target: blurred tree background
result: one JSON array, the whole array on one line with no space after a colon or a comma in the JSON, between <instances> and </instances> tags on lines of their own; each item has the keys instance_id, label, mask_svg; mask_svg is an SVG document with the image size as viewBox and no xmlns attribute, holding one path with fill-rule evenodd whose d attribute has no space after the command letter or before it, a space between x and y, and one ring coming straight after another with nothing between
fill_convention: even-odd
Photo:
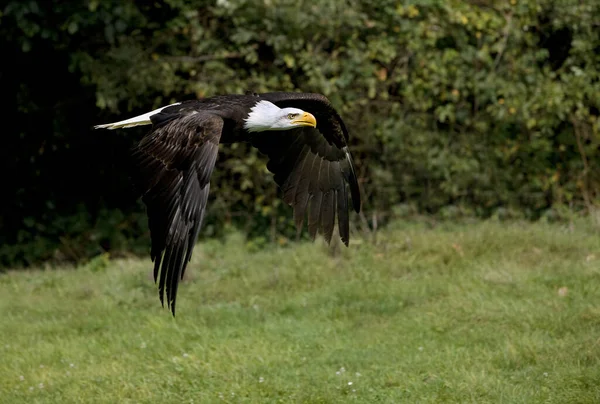
<instances>
[{"instance_id":1,"label":"blurred tree background","mask_svg":"<svg viewBox=\"0 0 600 404\"><path fill-rule=\"evenodd\" d=\"M78 262L102 252L147 251L149 243L144 209L128 179L129 148L147 132L147 127L116 131L92 131L92 125L120 120L172 102L226 93L298 90L325 94L342 114L351 133L352 146L362 183L365 214L356 226L366 226L374 214L382 220L423 212L444 217L557 218L565 211L593 213L600 191L600 3L569 0L405 0L310 0L171 0L153 2L105 0L70 1L52 0L10 0L0 11L2 121L4 134L0 148L3 180L0 202L0 266L30 265L47 260ZM258 244L294 236L291 210L282 205L270 174L265 170L265 159L244 144L222 147L213 180L209 214L203 235L218 236L227 225L241 228Z\"/></svg>"}]
</instances>

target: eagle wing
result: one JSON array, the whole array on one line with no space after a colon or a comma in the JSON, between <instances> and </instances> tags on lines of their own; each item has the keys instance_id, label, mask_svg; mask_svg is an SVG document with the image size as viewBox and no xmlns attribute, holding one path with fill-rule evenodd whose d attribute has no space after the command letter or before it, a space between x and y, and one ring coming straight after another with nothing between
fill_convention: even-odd
<instances>
[{"instance_id":1,"label":"eagle wing","mask_svg":"<svg viewBox=\"0 0 600 404\"><path fill-rule=\"evenodd\" d=\"M134 181L143 194L142 199L146 205L151 236L151 257L154 262L154 280L159 282L159 296L163 306L165 290L168 305L174 314L178 284L191 257L203 220L210 187L210 179L218 153L218 148L224 123L221 117L209 113L186 108L170 108L161 113L152 117L153 129L139 144L134 150Z\"/></svg>"},{"instance_id":2,"label":"eagle wing","mask_svg":"<svg viewBox=\"0 0 600 404\"><path fill-rule=\"evenodd\" d=\"M348 133L340 116L324 96L317 94L283 93L260 94L261 98L271 102L281 108L290 107L299 108L314 115L317 122L317 128L303 127L286 131L267 131L252 134L251 143L270 158L267 167L274 175L275 182L282 188L284 201L293 207L296 226L301 229L308 211L308 229L310 236L314 238L319 228L328 243L332 237L336 214L338 219L338 227L341 240L348 246L349 235L348 188L351 197L354 210L359 213L361 202L357 177L352 157L347 147Z\"/></svg>"}]
</instances>

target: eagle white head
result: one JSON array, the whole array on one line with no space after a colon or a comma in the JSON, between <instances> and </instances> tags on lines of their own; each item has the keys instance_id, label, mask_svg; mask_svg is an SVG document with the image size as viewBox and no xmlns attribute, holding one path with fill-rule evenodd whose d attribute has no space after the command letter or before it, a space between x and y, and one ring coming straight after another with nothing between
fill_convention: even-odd
<instances>
[{"instance_id":1,"label":"eagle white head","mask_svg":"<svg viewBox=\"0 0 600 404\"><path fill-rule=\"evenodd\" d=\"M244 128L250 132L259 132L273 130L287 130L305 126L316 127L316 120L313 115L298 108L280 108L268 101L262 100L252 107L248 116L245 120Z\"/></svg>"}]
</instances>

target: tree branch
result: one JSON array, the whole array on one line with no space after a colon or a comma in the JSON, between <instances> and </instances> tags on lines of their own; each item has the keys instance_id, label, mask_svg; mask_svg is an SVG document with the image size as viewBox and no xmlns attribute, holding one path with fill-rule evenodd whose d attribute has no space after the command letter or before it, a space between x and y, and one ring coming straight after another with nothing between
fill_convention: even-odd
<instances>
[{"instance_id":1,"label":"tree branch","mask_svg":"<svg viewBox=\"0 0 600 404\"><path fill-rule=\"evenodd\" d=\"M583 180L582 193L584 201L589 213L592 213L593 207L590 196L589 173L589 164L583 143L581 131L583 130L579 122L575 116L571 116L571 120L573 127L577 145L582 160L583 166L582 177Z\"/></svg>"},{"instance_id":2,"label":"tree branch","mask_svg":"<svg viewBox=\"0 0 600 404\"><path fill-rule=\"evenodd\" d=\"M511 26L513 14L511 12L506 15L505 20L506 18L506 24L503 33L502 43L500 44L500 48L497 54L493 64L492 70L495 71L507 46L508 39L510 35Z\"/></svg>"},{"instance_id":3,"label":"tree branch","mask_svg":"<svg viewBox=\"0 0 600 404\"><path fill-rule=\"evenodd\" d=\"M221 55L212 55L190 56L165 56L160 58L168 61L179 62L184 62L191 63L204 62L214 60L233 59L242 57L242 54L238 53L229 53Z\"/></svg>"}]
</instances>

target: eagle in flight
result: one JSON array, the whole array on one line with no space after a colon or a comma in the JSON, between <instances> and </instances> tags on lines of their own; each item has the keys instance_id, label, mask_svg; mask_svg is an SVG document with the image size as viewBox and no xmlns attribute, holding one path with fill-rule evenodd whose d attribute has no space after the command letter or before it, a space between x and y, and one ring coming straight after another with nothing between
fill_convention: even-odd
<instances>
[{"instance_id":1,"label":"eagle in flight","mask_svg":"<svg viewBox=\"0 0 600 404\"><path fill-rule=\"evenodd\" d=\"M348 132L341 118L325 96L319 94L274 92L260 94L224 95L175 103L123 121L95 126L95 128L115 129L152 124L152 129L133 150L135 184L142 193L142 199L146 206L151 237L151 258L154 263L154 278L158 285L159 297L164 306L164 294L168 305L174 316L178 284L190 259L202 224L210 188L210 179L216 160L220 143L248 142L268 157L267 169L274 174L275 181L282 190L284 201L293 207L296 226L301 229L307 215L308 231L313 240L319 229L327 242L331 242L336 216L341 240L347 247L349 240L349 196L355 212L359 212L361 203L356 171L348 146Z\"/></svg>"}]
</instances>

